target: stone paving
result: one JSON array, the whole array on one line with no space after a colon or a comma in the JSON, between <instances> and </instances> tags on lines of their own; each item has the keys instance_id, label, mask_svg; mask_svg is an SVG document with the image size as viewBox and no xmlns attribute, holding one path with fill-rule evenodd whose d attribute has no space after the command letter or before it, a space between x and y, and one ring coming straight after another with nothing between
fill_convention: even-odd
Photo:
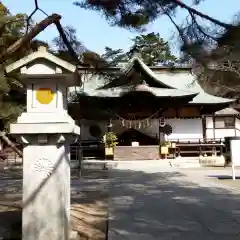
<instances>
[{"instance_id":1,"label":"stone paving","mask_svg":"<svg viewBox=\"0 0 240 240\"><path fill-rule=\"evenodd\" d=\"M109 215L110 219L109 224L109 240L151 240L155 239L174 240L196 240L200 239L208 240L212 239L225 240L231 240L240 239L240 197L238 189L217 182L207 178L208 175L231 174L231 169L220 172L216 170L184 169L185 170L171 168L166 166L162 167L155 164L150 166L128 165L123 163L114 169L110 170L109 175L111 179L109 190Z\"/></svg>"}]
</instances>

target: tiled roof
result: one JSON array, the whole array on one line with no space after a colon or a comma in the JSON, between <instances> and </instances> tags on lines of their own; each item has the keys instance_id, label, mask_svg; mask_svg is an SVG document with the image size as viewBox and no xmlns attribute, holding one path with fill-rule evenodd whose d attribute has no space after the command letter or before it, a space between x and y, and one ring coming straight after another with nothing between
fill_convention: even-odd
<instances>
[{"instance_id":1,"label":"tiled roof","mask_svg":"<svg viewBox=\"0 0 240 240\"><path fill-rule=\"evenodd\" d=\"M121 70L124 74L129 75L134 68L136 64L150 77L159 88L151 88L155 95L160 97L163 96L180 96L181 94L184 96L194 94L196 95L190 104L216 104L231 103L235 101L232 99L224 98L211 95L205 92L199 84L196 79L194 75L189 71L185 71L173 72L165 70L166 69L161 70L154 68L148 67L140 58L134 57ZM120 96L126 89L124 91L124 86L119 86L114 88L102 89L96 89L104 86L104 79L98 76L91 76L92 80L89 80L85 85L84 90L86 94L92 96L93 93L96 96Z\"/></svg>"},{"instance_id":2,"label":"tiled roof","mask_svg":"<svg viewBox=\"0 0 240 240\"><path fill-rule=\"evenodd\" d=\"M239 111L235 110L237 109L231 108L227 108L223 109L219 111L215 112L215 115L239 115Z\"/></svg>"}]
</instances>

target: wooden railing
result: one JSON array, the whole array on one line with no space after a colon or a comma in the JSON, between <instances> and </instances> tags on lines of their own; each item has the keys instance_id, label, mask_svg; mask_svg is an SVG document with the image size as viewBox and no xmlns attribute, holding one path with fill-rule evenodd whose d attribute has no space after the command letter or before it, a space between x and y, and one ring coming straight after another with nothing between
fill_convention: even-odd
<instances>
[{"instance_id":1,"label":"wooden railing","mask_svg":"<svg viewBox=\"0 0 240 240\"><path fill-rule=\"evenodd\" d=\"M71 160L76 160L80 158L80 157L84 159L104 159L104 149L103 144L99 141L82 141L79 143L71 146Z\"/></svg>"},{"instance_id":2,"label":"wooden railing","mask_svg":"<svg viewBox=\"0 0 240 240\"><path fill-rule=\"evenodd\" d=\"M173 139L169 140L170 142L181 143L186 143L190 144L190 143L194 144L199 143L197 144L204 143L223 143L223 139L221 138L187 138L181 139L183 138L179 139L181 138L177 139Z\"/></svg>"},{"instance_id":3,"label":"wooden railing","mask_svg":"<svg viewBox=\"0 0 240 240\"><path fill-rule=\"evenodd\" d=\"M173 158L179 156L191 157L200 156L220 156L223 154L225 146L225 145L221 138L217 139L200 139L195 138L197 139L183 139L171 140L173 141L170 141L175 143L175 148L170 149L170 154Z\"/></svg>"}]
</instances>

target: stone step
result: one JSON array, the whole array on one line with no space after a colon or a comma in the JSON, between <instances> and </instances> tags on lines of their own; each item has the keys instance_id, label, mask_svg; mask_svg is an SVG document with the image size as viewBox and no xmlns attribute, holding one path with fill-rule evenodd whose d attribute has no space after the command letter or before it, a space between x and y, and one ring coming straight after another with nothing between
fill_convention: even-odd
<instances>
[{"instance_id":1,"label":"stone step","mask_svg":"<svg viewBox=\"0 0 240 240\"><path fill-rule=\"evenodd\" d=\"M175 159L171 161L171 163L173 167L182 168L191 168L200 167L199 160L198 158L178 158L180 159Z\"/></svg>"},{"instance_id":2,"label":"stone step","mask_svg":"<svg viewBox=\"0 0 240 240\"><path fill-rule=\"evenodd\" d=\"M107 163L103 161L104 162L84 162L83 160L82 167L84 169L88 169L97 170L106 169L107 165Z\"/></svg>"}]
</instances>

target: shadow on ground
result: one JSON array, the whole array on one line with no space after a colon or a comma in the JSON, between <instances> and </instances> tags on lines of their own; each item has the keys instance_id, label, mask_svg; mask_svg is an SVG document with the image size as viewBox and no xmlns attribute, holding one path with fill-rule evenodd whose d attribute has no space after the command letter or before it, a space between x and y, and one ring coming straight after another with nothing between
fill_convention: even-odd
<instances>
[{"instance_id":1,"label":"shadow on ground","mask_svg":"<svg viewBox=\"0 0 240 240\"><path fill-rule=\"evenodd\" d=\"M109 207L110 217L108 239L112 240L129 239L134 240L169 239L190 240L207 239L229 240L240 239L240 199L238 195L217 186L213 183L208 187L208 180L204 180L201 184L193 183L188 177L181 173L175 172L148 173L143 171L119 170L115 169L110 171L109 202Z\"/></svg>"},{"instance_id":2,"label":"shadow on ground","mask_svg":"<svg viewBox=\"0 0 240 240\"><path fill-rule=\"evenodd\" d=\"M4 238L0 238L0 239L7 240L21 240L21 210L19 209L11 209L4 207L0 207L0 230L1 236L4 236Z\"/></svg>"},{"instance_id":3,"label":"shadow on ground","mask_svg":"<svg viewBox=\"0 0 240 240\"><path fill-rule=\"evenodd\" d=\"M72 203L75 222L79 231L89 233L93 240L98 233L100 237L94 239L104 239L106 213L105 211L108 204L109 212L109 229L108 240L114 240L128 239L135 240L150 240L154 239L173 240L215 240L234 240L240 239L240 199L239 194L222 187L208 179L193 182L191 178L180 172L165 172L162 170L158 173L142 171L124 170L113 169L102 175L94 171L91 178L88 173L80 180L72 179ZM14 231L21 228L21 223L17 220L21 219L21 212L6 210L0 213L0 228L6 226ZM6 178L1 183L2 187L3 182L7 183L8 194L14 194L14 185L17 189L21 189L21 179L11 180ZM211 185L207 184L211 181ZM11 225L7 224L11 221Z\"/></svg>"},{"instance_id":4,"label":"shadow on ground","mask_svg":"<svg viewBox=\"0 0 240 240\"><path fill-rule=\"evenodd\" d=\"M73 230L77 231L83 240L87 239L90 240L105 240L107 220L108 175L108 171L92 171L83 171L81 180L77 178L76 174L72 176L71 185L71 226ZM5 170L0 172L0 239L9 240L16 240L21 239L22 211L22 206L21 202L22 196L22 170Z\"/></svg>"},{"instance_id":5,"label":"shadow on ground","mask_svg":"<svg viewBox=\"0 0 240 240\"><path fill-rule=\"evenodd\" d=\"M206 177L211 178L216 178L220 180L232 179L232 176L228 175L209 175ZM235 176L236 180L240 180L240 176L236 176L236 178Z\"/></svg>"}]
</instances>

